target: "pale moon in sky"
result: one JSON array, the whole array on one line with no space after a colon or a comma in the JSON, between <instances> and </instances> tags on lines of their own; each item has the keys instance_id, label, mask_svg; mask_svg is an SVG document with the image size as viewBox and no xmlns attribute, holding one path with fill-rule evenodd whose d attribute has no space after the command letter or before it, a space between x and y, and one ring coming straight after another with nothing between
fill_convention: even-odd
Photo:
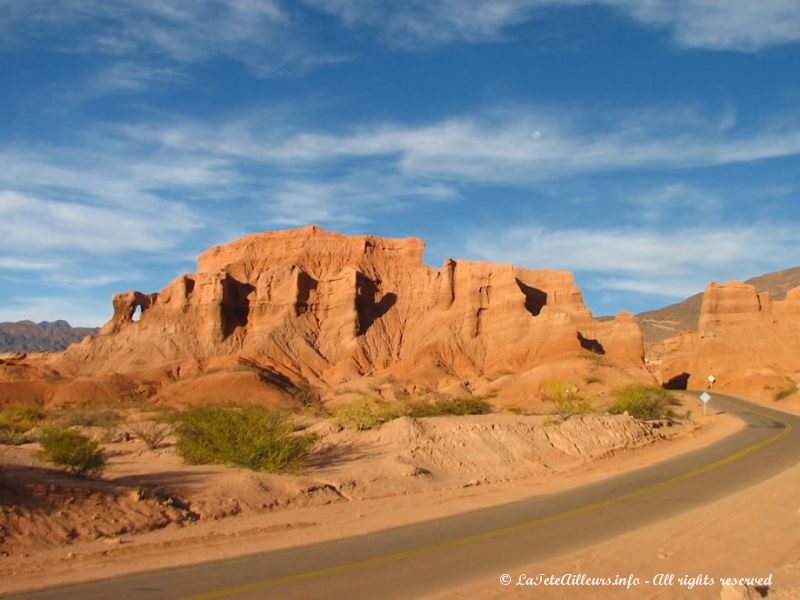
<instances>
[{"instance_id":1,"label":"pale moon in sky","mask_svg":"<svg viewBox=\"0 0 800 600\"><path fill-rule=\"evenodd\" d=\"M533 139L537 139L541 137L541 135L542 135L540 131L537 130L532 133L532 137Z\"/></svg>"}]
</instances>

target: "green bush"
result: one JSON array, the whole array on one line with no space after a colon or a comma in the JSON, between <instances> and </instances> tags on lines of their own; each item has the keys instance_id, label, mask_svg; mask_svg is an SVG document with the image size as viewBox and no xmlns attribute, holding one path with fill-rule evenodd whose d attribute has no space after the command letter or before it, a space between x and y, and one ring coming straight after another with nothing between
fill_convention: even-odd
<instances>
[{"instance_id":1,"label":"green bush","mask_svg":"<svg viewBox=\"0 0 800 600\"><path fill-rule=\"evenodd\" d=\"M40 425L46 416L43 410L37 406L18 403L5 406L0 413L0 428L9 432L21 434L26 432Z\"/></svg>"},{"instance_id":2,"label":"green bush","mask_svg":"<svg viewBox=\"0 0 800 600\"><path fill-rule=\"evenodd\" d=\"M43 430L40 442L42 447L39 453L40 458L54 463L77 475L100 474L105 466L105 459L97 441L91 439L73 430L66 428L51 428Z\"/></svg>"},{"instance_id":3,"label":"green bush","mask_svg":"<svg viewBox=\"0 0 800 600\"><path fill-rule=\"evenodd\" d=\"M547 383L545 387L544 400L554 403L557 412L561 418L566 419L574 415L588 413L591 409L591 402L578 394L577 387L571 384L556 381Z\"/></svg>"},{"instance_id":4,"label":"green bush","mask_svg":"<svg viewBox=\"0 0 800 600\"><path fill-rule=\"evenodd\" d=\"M615 400L608 410L613 414L621 414L625 412L638 419L656 419L670 417L674 417L674 412L671 407L679 404L672 394L663 388L638 384L629 384L614 391Z\"/></svg>"},{"instance_id":5,"label":"green bush","mask_svg":"<svg viewBox=\"0 0 800 600\"><path fill-rule=\"evenodd\" d=\"M293 394L295 400L300 404L302 408L315 415L322 416L327 415L327 412L318 393L313 388L304 386L296 388Z\"/></svg>"},{"instance_id":6,"label":"green bush","mask_svg":"<svg viewBox=\"0 0 800 600\"><path fill-rule=\"evenodd\" d=\"M82 404L74 407L65 407L61 411L59 420L68 427L97 427L108 428L115 427L121 423L124 419L123 415L117 411L106 407Z\"/></svg>"},{"instance_id":7,"label":"green bush","mask_svg":"<svg viewBox=\"0 0 800 600\"><path fill-rule=\"evenodd\" d=\"M16 446L29 443L38 442L40 438L40 434L35 428L24 432L20 432L2 427L0 427L0 444Z\"/></svg>"},{"instance_id":8,"label":"green bush","mask_svg":"<svg viewBox=\"0 0 800 600\"><path fill-rule=\"evenodd\" d=\"M155 421L143 421L130 422L126 425L128 430L135 436L145 443L148 449L153 450L157 448L169 435L171 431L170 427L166 424Z\"/></svg>"},{"instance_id":9,"label":"green bush","mask_svg":"<svg viewBox=\"0 0 800 600\"><path fill-rule=\"evenodd\" d=\"M361 398L335 407L332 412L334 419L342 426L355 429L360 431L374 429L389 421L405 416L420 418L450 415L461 416L465 415L486 414L491 412L491 405L481 398L469 397L460 398L444 398L432 402L424 401L410 402L412 401L392 402L371 398Z\"/></svg>"},{"instance_id":10,"label":"green bush","mask_svg":"<svg viewBox=\"0 0 800 600\"><path fill-rule=\"evenodd\" d=\"M286 413L253 406L241 407L201 406L188 409L179 418L176 429L177 437L176 449L186 462L192 464L225 464L239 466L255 470L278 472L292 471L301 466L309 449L315 441L315 436L296 434L290 417Z\"/></svg>"},{"instance_id":11,"label":"green bush","mask_svg":"<svg viewBox=\"0 0 800 600\"><path fill-rule=\"evenodd\" d=\"M398 404L370 398L361 398L338 406L333 409L334 419L342 426L355 429L360 431L374 429L378 427L384 423L404 415L404 408Z\"/></svg>"},{"instance_id":12,"label":"green bush","mask_svg":"<svg viewBox=\"0 0 800 600\"><path fill-rule=\"evenodd\" d=\"M173 425L179 421L181 417L181 414L179 410L173 407L165 406L154 406L145 411L141 411L139 415L145 415L147 420L156 423L169 425Z\"/></svg>"},{"instance_id":13,"label":"green bush","mask_svg":"<svg viewBox=\"0 0 800 600\"><path fill-rule=\"evenodd\" d=\"M405 413L409 416L417 418L449 415L462 416L467 415L488 414L491 410L491 405L482 399L473 397L440 399L434 402L419 402L409 403Z\"/></svg>"}]
</instances>

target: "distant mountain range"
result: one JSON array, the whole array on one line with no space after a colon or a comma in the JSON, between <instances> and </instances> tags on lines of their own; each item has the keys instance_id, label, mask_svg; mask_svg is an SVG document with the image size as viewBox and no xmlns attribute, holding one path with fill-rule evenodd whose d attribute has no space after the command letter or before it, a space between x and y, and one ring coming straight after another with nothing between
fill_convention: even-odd
<instances>
[{"instance_id":1,"label":"distant mountain range","mask_svg":"<svg viewBox=\"0 0 800 600\"><path fill-rule=\"evenodd\" d=\"M704 293L699 293L679 303L673 304L658 310L644 312L636 315L646 343L656 343L684 331L697 329ZM749 279L745 283L755 286L759 293L766 291L771 293L773 299L778 300L784 299L787 291L800 285L800 267L795 267L782 271L770 273Z\"/></svg>"},{"instance_id":2,"label":"distant mountain range","mask_svg":"<svg viewBox=\"0 0 800 600\"><path fill-rule=\"evenodd\" d=\"M63 351L71 344L81 341L86 335L93 335L98 332L98 328L73 328L65 320L59 320L52 322L45 321L37 323L28 320L23 321L0 323L0 352L13 352Z\"/></svg>"}]
</instances>

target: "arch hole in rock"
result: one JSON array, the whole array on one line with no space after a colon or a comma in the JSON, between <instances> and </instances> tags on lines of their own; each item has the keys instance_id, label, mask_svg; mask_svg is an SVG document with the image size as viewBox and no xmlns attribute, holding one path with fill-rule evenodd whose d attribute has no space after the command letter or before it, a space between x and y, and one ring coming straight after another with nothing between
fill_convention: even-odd
<instances>
[{"instance_id":1,"label":"arch hole in rock","mask_svg":"<svg viewBox=\"0 0 800 600\"><path fill-rule=\"evenodd\" d=\"M137 304L132 315L131 319L133 322L137 322L140 320L142 313L142 306Z\"/></svg>"},{"instance_id":2,"label":"arch hole in rock","mask_svg":"<svg viewBox=\"0 0 800 600\"><path fill-rule=\"evenodd\" d=\"M605 354L605 350L602 344L596 339L584 337L581 332L577 332L577 336L580 344L583 349L587 350L596 354Z\"/></svg>"}]
</instances>

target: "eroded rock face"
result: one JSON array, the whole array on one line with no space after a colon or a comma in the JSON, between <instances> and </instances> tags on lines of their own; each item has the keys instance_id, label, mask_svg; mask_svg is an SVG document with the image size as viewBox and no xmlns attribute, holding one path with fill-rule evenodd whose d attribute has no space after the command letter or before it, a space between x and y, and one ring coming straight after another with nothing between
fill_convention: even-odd
<instances>
[{"instance_id":1,"label":"eroded rock face","mask_svg":"<svg viewBox=\"0 0 800 600\"><path fill-rule=\"evenodd\" d=\"M623 313L613 322L594 321L569 273L447 259L440 270L423 264L424 243L416 239L384 239L371 236L344 236L308 226L302 229L255 234L209 250L199 257L197 273L178 277L157 294L130 292L113 296L114 316L97 335L54 359L60 371L72 377L144 372L168 368L176 379L231 358L266 371L281 381L318 386L335 385L366 376L380 375L437 389L500 372L521 373L544 365L584 357L601 357L605 366L645 377L641 335L633 317ZM141 310L139 321L132 319L137 309Z\"/></svg>"},{"instance_id":2,"label":"eroded rock face","mask_svg":"<svg viewBox=\"0 0 800 600\"><path fill-rule=\"evenodd\" d=\"M706 290L697 332L684 334L668 339L654 347L650 353L656 357L654 367L663 382L684 378L690 388L706 388L708 375L715 375L715 388L759 395L769 395L770 391L784 387L788 377L800 372L800 288L789 291L785 300L773 301L768 292L758 294L754 286L734 281L722 285L712 282Z\"/></svg>"}]
</instances>

